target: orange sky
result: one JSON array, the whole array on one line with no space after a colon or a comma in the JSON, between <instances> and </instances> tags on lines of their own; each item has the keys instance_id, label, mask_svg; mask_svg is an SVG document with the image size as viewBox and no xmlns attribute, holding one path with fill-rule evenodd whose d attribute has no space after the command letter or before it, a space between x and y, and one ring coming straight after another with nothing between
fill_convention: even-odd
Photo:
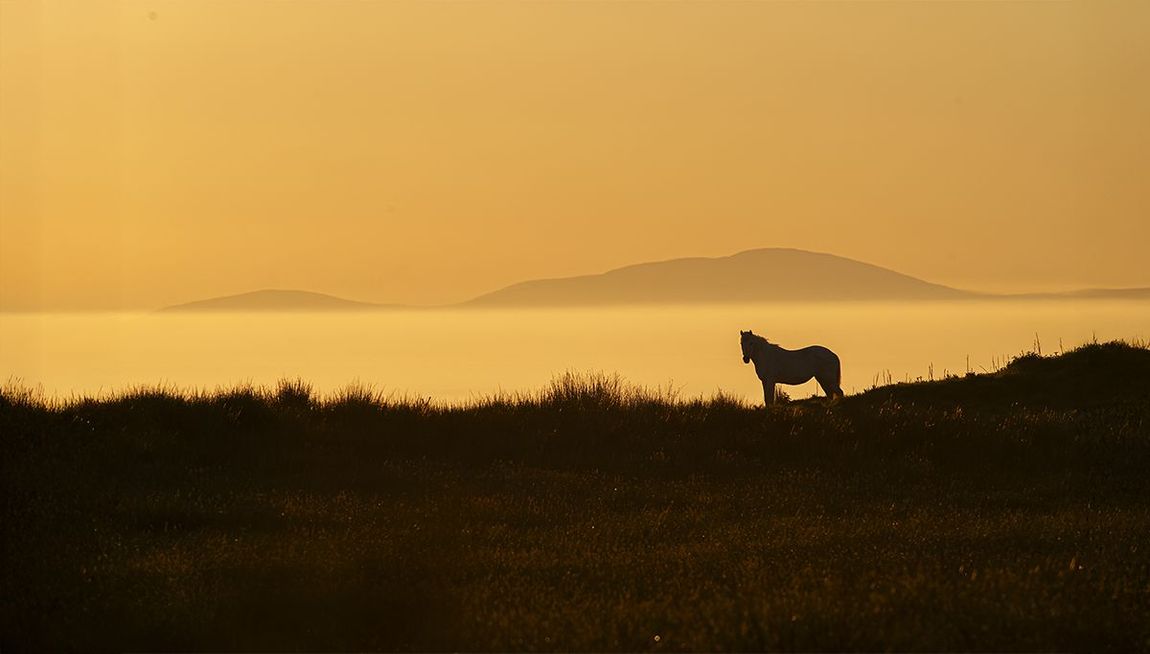
<instances>
[{"instance_id":1,"label":"orange sky","mask_svg":"<svg viewBox=\"0 0 1150 654\"><path fill-rule=\"evenodd\" d=\"M362 300L425 303L457 301L522 279L588 273L636 262L774 246L806 248L858 258L941 283L987 290L1149 285L1150 196L1150 2L404 2L400 1L56 2L0 0L0 308L148 307L268 287L309 289Z\"/></svg>"}]
</instances>

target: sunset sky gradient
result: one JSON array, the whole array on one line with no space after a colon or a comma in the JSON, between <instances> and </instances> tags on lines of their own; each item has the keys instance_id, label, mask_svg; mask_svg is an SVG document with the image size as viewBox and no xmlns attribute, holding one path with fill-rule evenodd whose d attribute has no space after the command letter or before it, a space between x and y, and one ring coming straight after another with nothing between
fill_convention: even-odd
<instances>
[{"instance_id":1,"label":"sunset sky gradient","mask_svg":"<svg viewBox=\"0 0 1150 654\"><path fill-rule=\"evenodd\" d=\"M0 309L146 308L263 288L300 288L367 301L430 304L458 301L524 279L598 272L631 263L685 256L719 256L757 247L796 247L856 258L939 283L990 291L1150 285L1150 38L1150 2L434 2L334 1L141 2L0 0Z\"/></svg>"}]
</instances>

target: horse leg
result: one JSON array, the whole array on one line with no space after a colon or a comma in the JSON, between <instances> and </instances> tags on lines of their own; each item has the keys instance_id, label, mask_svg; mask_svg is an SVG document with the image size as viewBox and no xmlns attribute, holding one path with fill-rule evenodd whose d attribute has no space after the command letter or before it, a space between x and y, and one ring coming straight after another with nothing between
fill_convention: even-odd
<instances>
[{"instance_id":1,"label":"horse leg","mask_svg":"<svg viewBox=\"0 0 1150 654\"><path fill-rule=\"evenodd\" d=\"M822 388L828 399L832 401L838 398L844 397L844 393L836 379L824 377L816 377L818 384Z\"/></svg>"},{"instance_id":2,"label":"horse leg","mask_svg":"<svg viewBox=\"0 0 1150 654\"><path fill-rule=\"evenodd\" d=\"M774 380L762 380L764 395L764 402L765 406L770 407L775 403L776 397L776 386Z\"/></svg>"},{"instance_id":3,"label":"horse leg","mask_svg":"<svg viewBox=\"0 0 1150 654\"><path fill-rule=\"evenodd\" d=\"M824 377L816 377L819 387L822 389L828 400L833 400L835 396L835 387L829 380Z\"/></svg>"}]
</instances>

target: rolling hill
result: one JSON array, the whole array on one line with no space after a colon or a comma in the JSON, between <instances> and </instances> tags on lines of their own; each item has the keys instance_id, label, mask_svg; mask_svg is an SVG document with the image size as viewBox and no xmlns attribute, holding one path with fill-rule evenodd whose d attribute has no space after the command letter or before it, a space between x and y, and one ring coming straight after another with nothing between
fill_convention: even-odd
<instances>
[{"instance_id":1,"label":"rolling hill","mask_svg":"<svg viewBox=\"0 0 1150 654\"><path fill-rule=\"evenodd\" d=\"M631 265L602 273L560 278L523 281L458 304L439 308L508 308L764 302L911 301L982 299L987 300L1150 300L1150 288L1090 289L1062 292L995 294L966 291L926 281L885 268L836 255L784 248L762 248L723 257L692 257ZM235 312L258 311L351 311L414 308L402 305L360 302L314 292L295 290L262 290L235 295L213 298L167 307L160 311L202 311Z\"/></svg>"},{"instance_id":2,"label":"rolling hill","mask_svg":"<svg viewBox=\"0 0 1150 654\"><path fill-rule=\"evenodd\" d=\"M684 258L629 266L598 274L518 283L471 300L464 306L542 306L609 305L658 303L709 303L778 301L909 300L958 299L980 295L921 280L881 267L838 256L793 249L767 248L745 251L731 256L712 258Z\"/></svg>"},{"instance_id":3,"label":"rolling hill","mask_svg":"<svg viewBox=\"0 0 1150 654\"><path fill-rule=\"evenodd\" d=\"M230 312L251 311L346 311L386 309L395 306L368 303L349 300L329 295L307 291L266 289L252 292L207 299L166 307L160 310L166 312L214 311Z\"/></svg>"}]
</instances>

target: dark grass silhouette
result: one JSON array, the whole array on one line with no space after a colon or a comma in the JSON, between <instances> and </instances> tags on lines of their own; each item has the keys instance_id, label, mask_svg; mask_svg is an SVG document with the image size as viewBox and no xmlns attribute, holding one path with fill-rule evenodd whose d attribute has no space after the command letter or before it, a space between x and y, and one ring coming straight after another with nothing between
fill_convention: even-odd
<instances>
[{"instance_id":1,"label":"dark grass silhouette","mask_svg":"<svg viewBox=\"0 0 1150 654\"><path fill-rule=\"evenodd\" d=\"M460 407L384 397L360 385L320 399L303 380L203 395L142 388L114 398L53 403L14 387L0 394L2 541L1 650L829 650L1144 650L1150 648L1150 568L1146 552L1150 513L1150 350L1108 342L1053 357L1023 356L996 374L881 387L828 406L819 400L785 403L768 412L725 396L682 402L670 392L637 389L609 376L563 376L536 395L488 399Z\"/></svg>"}]
</instances>

